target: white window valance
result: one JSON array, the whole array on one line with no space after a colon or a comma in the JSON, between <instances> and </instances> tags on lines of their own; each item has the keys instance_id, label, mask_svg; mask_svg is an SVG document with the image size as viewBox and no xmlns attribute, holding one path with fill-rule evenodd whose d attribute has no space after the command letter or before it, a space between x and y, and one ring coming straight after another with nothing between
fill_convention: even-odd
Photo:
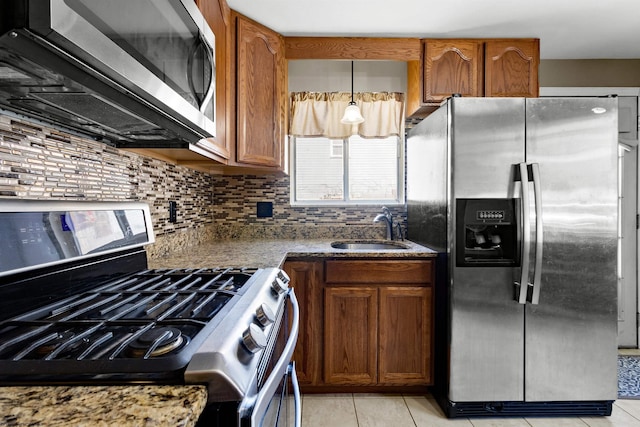
<instances>
[{"instance_id":1,"label":"white window valance","mask_svg":"<svg viewBox=\"0 0 640 427\"><path fill-rule=\"evenodd\" d=\"M365 121L357 125L345 125L340 122L346 108L351 100L351 92L292 92L290 98L290 106L291 110L289 132L291 136L308 137L326 137L332 139L344 139L356 134L364 138L384 138L394 135L401 136L404 131L404 94L387 92L365 93L354 93L354 101L360 109Z\"/></svg>"}]
</instances>

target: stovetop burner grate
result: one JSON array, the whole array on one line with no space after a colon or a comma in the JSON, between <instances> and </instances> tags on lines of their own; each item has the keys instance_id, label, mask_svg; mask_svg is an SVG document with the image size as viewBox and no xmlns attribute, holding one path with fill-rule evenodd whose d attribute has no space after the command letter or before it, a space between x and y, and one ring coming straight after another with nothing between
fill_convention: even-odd
<instances>
[{"instance_id":1,"label":"stovetop burner grate","mask_svg":"<svg viewBox=\"0 0 640 427\"><path fill-rule=\"evenodd\" d=\"M187 346L202 329L211 328L215 317L235 296L242 293L242 287L258 269L217 269L168 269L146 270L120 277L68 298L42 307L0 323L0 360L16 361L149 359L166 357L176 353Z\"/></svg>"}]
</instances>

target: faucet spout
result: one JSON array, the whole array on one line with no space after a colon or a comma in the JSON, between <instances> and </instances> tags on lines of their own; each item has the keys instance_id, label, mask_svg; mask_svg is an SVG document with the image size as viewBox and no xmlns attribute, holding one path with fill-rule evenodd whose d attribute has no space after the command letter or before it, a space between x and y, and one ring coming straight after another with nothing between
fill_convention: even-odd
<instances>
[{"instance_id":1,"label":"faucet spout","mask_svg":"<svg viewBox=\"0 0 640 427\"><path fill-rule=\"evenodd\" d=\"M387 230L386 236L387 240L393 240L393 219L391 214L388 208L383 206L382 212L375 217L373 221L375 223L385 221L386 223L386 232Z\"/></svg>"},{"instance_id":2,"label":"faucet spout","mask_svg":"<svg viewBox=\"0 0 640 427\"><path fill-rule=\"evenodd\" d=\"M384 214L379 214L374 218L373 222L388 221L387 216Z\"/></svg>"}]
</instances>

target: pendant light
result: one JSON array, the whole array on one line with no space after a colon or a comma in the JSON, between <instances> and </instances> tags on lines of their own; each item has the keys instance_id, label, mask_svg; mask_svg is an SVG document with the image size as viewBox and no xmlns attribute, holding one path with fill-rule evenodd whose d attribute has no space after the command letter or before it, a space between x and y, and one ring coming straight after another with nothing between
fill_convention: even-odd
<instances>
[{"instance_id":1,"label":"pendant light","mask_svg":"<svg viewBox=\"0 0 640 427\"><path fill-rule=\"evenodd\" d=\"M354 101L354 95L353 91L354 83L354 76L353 61L351 61L351 101L345 110L344 116L341 120L341 123L346 124L352 124L350 125L358 124L364 122L364 119L358 107Z\"/></svg>"}]
</instances>

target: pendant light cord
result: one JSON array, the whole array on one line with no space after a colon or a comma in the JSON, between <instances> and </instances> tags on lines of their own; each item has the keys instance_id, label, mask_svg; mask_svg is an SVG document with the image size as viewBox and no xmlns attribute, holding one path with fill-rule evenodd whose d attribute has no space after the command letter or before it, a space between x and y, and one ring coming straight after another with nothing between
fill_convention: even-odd
<instances>
[{"instance_id":1,"label":"pendant light cord","mask_svg":"<svg viewBox=\"0 0 640 427\"><path fill-rule=\"evenodd\" d=\"M351 100L345 110L343 118L341 119L341 123L353 125L361 123L364 121L360 110L356 104L354 98L354 61L351 61Z\"/></svg>"},{"instance_id":2,"label":"pendant light cord","mask_svg":"<svg viewBox=\"0 0 640 427\"><path fill-rule=\"evenodd\" d=\"M351 61L351 103L354 103L354 61Z\"/></svg>"}]
</instances>

